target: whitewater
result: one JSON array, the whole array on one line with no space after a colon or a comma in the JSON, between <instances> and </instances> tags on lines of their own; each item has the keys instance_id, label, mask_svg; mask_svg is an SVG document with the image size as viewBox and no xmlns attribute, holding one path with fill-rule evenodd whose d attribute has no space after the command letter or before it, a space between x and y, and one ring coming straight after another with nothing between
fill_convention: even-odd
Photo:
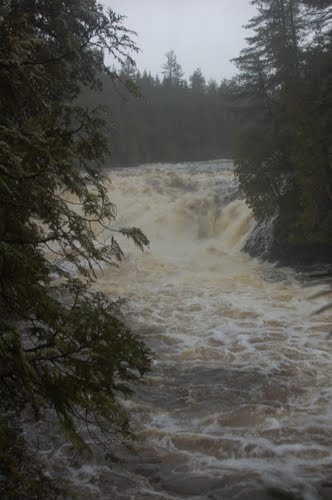
<instances>
[{"instance_id":1,"label":"whitewater","mask_svg":"<svg viewBox=\"0 0 332 500\"><path fill-rule=\"evenodd\" d=\"M152 370L135 389L134 397L124 403L132 417L132 425L138 436L131 449L115 444L112 450L124 464L112 464L105 460L101 450L91 462L76 464L72 452L62 450L70 480L75 483L80 498L140 499L271 498L268 489L281 488L294 492L304 499L320 498L321 484L332 479L331 416L332 412L330 316L328 312L315 316L310 315L325 299L308 300L312 290L306 286L300 273L249 257L241 251L256 222L241 195L229 160L211 162L151 165L111 170L109 194L117 209L116 227L139 226L150 240L150 248L141 253L126 239L118 240L127 255L118 268L112 267L99 271L96 287L112 297L127 297L126 316L134 331L141 335L154 352Z\"/></svg>"}]
</instances>

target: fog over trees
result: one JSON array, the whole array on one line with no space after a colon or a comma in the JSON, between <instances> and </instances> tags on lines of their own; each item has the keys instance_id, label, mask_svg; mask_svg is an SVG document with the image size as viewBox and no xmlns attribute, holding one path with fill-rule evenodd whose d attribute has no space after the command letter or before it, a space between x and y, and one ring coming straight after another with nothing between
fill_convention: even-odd
<instances>
[{"instance_id":1,"label":"fog over trees","mask_svg":"<svg viewBox=\"0 0 332 500\"><path fill-rule=\"evenodd\" d=\"M134 64L128 59L123 66L120 75L121 81L114 82L111 76L103 76L103 90L96 92L84 91L81 102L92 109L99 105L107 105L109 109L108 122L108 132L112 138L111 165L128 165L155 162L174 162L209 159L232 156L234 149L235 127L235 115L231 111L228 100L229 88L227 81L219 83L212 80L207 81L198 67L186 81L175 52L171 50L165 56L165 60L161 62L162 78L138 70ZM133 91L133 82L137 90L132 96L126 91L126 87Z\"/></svg>"},{"instance_id":2,"label":"fog over trees","mask_svg":"<svg viewBox=\"0 0 332 500\"><path fill-rule=\"evenodd\" d=\"M125 256L116 238L119 234L129 239L141 252L150 242L140 227L115 227L116 208L108 196L108 181L102 174L104 167L120 167L156 162L178 162L233 158L241 192L260 226L273 219L273 240L267 259L290 264L332 263L332 0L251 0L258 13L247 23L250 31L246 46L235 59L239 72L233 78L219 82L208 80L199 67L185 80L180 62L171 47L160 64L162 76L155 76L135 66L133 55L137 49L131 32L126 29L123 18L110 10L107 14L95 0L7 0L0 3L0 305L0 497L5 498L59 498L60 493L47 474L23 430L23 420L59 421L62 434L79 449L87 447L79 425L97 426L99 441L112 447L112 442L134 437L121 397L131 397L133 386L151 368L151 354L141 337L133 332L124 313L125 301L95 291L96 268L121 262ZM105 51L114 58L114 69L105 65ZM96 227L108 233L107 243L100 238ZM247 247L257 257L260 248Z\"/></svg>"},{"instance_id":3,"label":"fog over trees","mask_svg":"<svg viewBox=\"0 0 332 500\"><path fill-rule=\"evenodd\" d=\"M137 86L136 96L125 98L122 86L114 87L112 80L106 77L102 93L85 95L85 101L89 106L108 102L110 108L109 133L112 137L112 149L111 164L127 165L154 162L177 162L227 157L236 159L236 174L248 202L259 222L275 218L274 243L270 259L291 258L307 261L318 259L329 260L332 238L331 185L331 2L287 0L255 0L251 3L257 7L257 15L248 22L249 35L246 46L234 61L240 72L232 79L219 82L207 81L198 67L186 81L174 51L169 51L161 63L162 78L138 70L127 61L121 72L123 81L132 80Z\"/></svg>"}]
</instances>

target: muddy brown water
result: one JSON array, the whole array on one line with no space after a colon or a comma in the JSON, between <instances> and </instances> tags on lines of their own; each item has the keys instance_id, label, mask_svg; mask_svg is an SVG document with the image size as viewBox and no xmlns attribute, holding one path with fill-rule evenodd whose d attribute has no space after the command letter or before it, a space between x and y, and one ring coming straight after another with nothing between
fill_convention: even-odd
<instances>
[{"instance_id":1,"label":"muddy brown water","mask_svg":"<svg viewBox=\"0 0 332 500\"><path fill-rule=\"evenodd\" d=\"M126 403L139 438L130 451L120 447L114 450L126 462L122 465L110 465L99 452L93 462L70 465L69 474L81 498L135 499L236 498L243 500L272 498L268 488L282 488L306 499L321 498L320 484L332 478L331 418L332 402L331 379L331 342L327 338L330 320L328 312L316 317L309 315L325 299L309 300L310 292L291 270L255 260L240 251L255 223L249 209L239 196L231 161L171 165L152 165L111 171L110 197L118 209L118 226L139 226L151 240L151 247L142 254L126 241L120 241L126 252L126 259L118 269L105 269L98 276L97 288L113 296L123 296L129 299L128 314L135 331L140 333L154 352L153 369L136 390L134 398Z\"/></svg>"}]
</instances>

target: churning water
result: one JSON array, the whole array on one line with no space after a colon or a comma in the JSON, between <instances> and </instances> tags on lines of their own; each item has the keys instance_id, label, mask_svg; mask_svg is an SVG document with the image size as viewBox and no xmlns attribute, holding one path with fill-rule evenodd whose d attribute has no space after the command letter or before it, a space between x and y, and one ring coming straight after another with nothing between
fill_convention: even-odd
<instances>
[{"instance_id":1,"label":"churning water","mask_svg":"<svg viewBox=\"0 0 332 500\"><path fill-rule=\"evenodd\" d=\"M319 498L317 485L332 478L331 417L332 412L331 367L328 312L314 318L309 314L320 304L308 300L310 292L291 270L258 261L240 251L255 224L250 211L240 197L229 160L193 164L155 165L116 170L111 173L110 198L118 207L118 226L139 226L151 241L150 250L141 253L124 240L120 242L126 251L126 260L119 267L106 269L99 275L97 287L108 294L129 298L129 317L135 331L139 332L154 352L153 369L136 390L135 398L126 403L139 438L131 451L120 448L112 450L125 460L124 465L109 465L100 460L73 473L84 497L119 499L240 498L271 498L258 493L266 487L281 487L299 492L301 498Z\"/></svg>"}]
</instances>

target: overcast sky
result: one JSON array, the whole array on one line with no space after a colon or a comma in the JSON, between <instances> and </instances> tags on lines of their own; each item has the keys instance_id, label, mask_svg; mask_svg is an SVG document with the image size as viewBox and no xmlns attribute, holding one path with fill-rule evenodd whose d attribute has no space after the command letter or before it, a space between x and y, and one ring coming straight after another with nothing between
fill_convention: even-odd
<instances>
[{"instance_id":1,"label":"overcast sky","mask_svg":"<svg viewBox=\"0 0 332 500\"><path fill-rule=\"evenodd\" d=\"M101 0L105 5L109 6L116 12L127 16L126 27L136 31L138 35L136 41L141 51L135 58L139 69L151 71L153 75L161 73L161 67L165 60L165 53L170 50L174 50L185 74L186 78L199 66L207 80L213 78L219 81L224 78L230 78L235 72L235 66L228 60L237 56L244 43L246 32L242 27L256 11L250 4L250 0Z\"/></svg>"}]
</instances>

